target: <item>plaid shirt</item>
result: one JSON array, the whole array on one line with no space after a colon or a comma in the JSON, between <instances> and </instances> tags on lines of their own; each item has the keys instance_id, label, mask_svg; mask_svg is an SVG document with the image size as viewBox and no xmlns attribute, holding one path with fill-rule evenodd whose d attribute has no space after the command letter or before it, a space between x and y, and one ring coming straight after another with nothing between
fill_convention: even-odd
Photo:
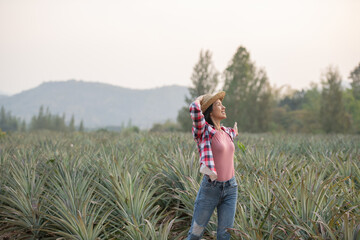
<instances>
[{"instance_id":1,"label":"plaid shirt","mask_svg":"<svg viewBox=\"0 0 360 240\"><path fill-rule=\"evenodd\" d=\"M211 140L216 132L215 128L211 125L206 122L198 102L195 101L190 104L189 108L191 117L193 122L192 131L193 136L197 144L198 149L200 156L200 165L203 164L206 166L217 175L213 155L211 148ZM235 130L231 128L223 127L222 125L221 129L227 133L230 137L232 141L236 136Z\"/></svg>"}]
</instances>

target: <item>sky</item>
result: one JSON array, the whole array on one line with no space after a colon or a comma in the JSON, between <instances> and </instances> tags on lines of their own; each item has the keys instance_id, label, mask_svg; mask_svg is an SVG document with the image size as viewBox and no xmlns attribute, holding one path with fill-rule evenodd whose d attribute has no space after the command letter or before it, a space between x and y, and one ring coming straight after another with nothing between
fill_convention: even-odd
<instances>
[{"instance_id":1,"label":"sky","mask_svg":"<svg viewBox=\"0 0 360 240\"><path fill-rule=\"evenodd\" d=\"M265 69L271 85L278 87L288 85L295 89L309 88L311 82L320 83L321 75L330 65L338 68L343 80L349 82L348 75L360 62L360 0L222 0L126 0L0 0L0 93L15 94L49 81L63 81L71 79L94 82L99 82L136 89L146 89L176 84L189 87L191 83L190 77L202 49L211 51L214 64L217 70L222 73L240 45L245 47L258 68Z\"/></svg>"}]
</instances>

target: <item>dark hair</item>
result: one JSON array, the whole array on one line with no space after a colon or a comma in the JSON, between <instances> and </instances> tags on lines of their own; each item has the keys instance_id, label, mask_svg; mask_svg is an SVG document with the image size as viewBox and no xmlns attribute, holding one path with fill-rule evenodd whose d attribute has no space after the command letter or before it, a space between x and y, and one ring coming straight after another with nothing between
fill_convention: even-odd
<instances>
[{"instance_id":1,"label":"dark hair","mask_svg":"<svg viewBox=\"0 0 360 240\"><path fill-rule=\"evenodd\" d=\"M203 114L205 118L206 122L207 122L213 126L214 126L214 124L210 116L211 111L212 113L213 108L213 104L211 104L205 111Z\"/></svg>"}]
</instances>

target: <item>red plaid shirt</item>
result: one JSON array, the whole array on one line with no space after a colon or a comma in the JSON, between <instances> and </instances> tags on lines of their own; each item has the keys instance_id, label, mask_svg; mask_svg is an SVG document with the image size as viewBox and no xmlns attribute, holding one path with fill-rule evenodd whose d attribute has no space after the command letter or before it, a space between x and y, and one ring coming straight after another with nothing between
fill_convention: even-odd
<instances>
[{"instance_id":1,"label":"red plaid shirt","mask_svg":"<svg viewBox=\"0 0 360 240\"><path fill-rule=\"evenodd\" d=\"M211 140L216 132L215 128L210 124L206 122L199 103L195 101L190 104L189 108L191 117L193 122L192 129L192 133L197 145L200 156L200 165L203 164L206 166L217 175L214 162L213 155L211 148ZM236 136L235 130L233 128L223 127L222 125L221 129L227 133L230 137L232 141Z\"/></svg>"}]
</instances>

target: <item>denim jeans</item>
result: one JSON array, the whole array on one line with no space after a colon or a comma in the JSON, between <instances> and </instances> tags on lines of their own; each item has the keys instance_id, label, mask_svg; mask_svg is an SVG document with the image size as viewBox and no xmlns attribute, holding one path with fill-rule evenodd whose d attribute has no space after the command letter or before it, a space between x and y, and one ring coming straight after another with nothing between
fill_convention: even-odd
<instances>
[{"instance_id":1,"label":"denim jeans","mask_svg":"<svg viewBox=\"0 0 360 240\"><path fill-rule=\"evenodd\" d=\"M211 182L209 176L204 175L195 201L193 217L191 227L188 234L188 240L201 239L205 228L210 218L214 211L215 207L217 208L218 219L217 234L217 240L226 240L230 239L230 234L226 230L226 228L232 228L233 226L235 214L237 197L238 192L237 189L237 185L235 177L225 182L216 181Z\"/></svg>"}]
</instances>

